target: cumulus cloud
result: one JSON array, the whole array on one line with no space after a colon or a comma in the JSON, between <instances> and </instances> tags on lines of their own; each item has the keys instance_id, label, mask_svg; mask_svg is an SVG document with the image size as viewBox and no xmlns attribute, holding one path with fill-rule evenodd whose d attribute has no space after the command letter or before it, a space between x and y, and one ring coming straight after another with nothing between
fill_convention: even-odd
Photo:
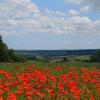
<instances>
[{"instance_id":1,"label":"cumulus cloud","mask_svg":"<svg viewBox=\"0 0 100 100\"><path fill-rule=\"evenodd\" d=\"M81 0L65 0L65 2L72 3L80 4L81 2Z\"/></svg>"},{"instance_id":2,"label":"cumulus cloud","mask_svg":"<svg viewBox=\"0 0 100 100\"><path fill-rule=\"evenodd\" d=\"M95 20L92 20L87 17L83 16L80 16L78 12L74 10L70 10L68 13L57 11L52 11L48 9L47 9L44 11L40 11L36 4L35 4L30 0L7 0L0 2L0 34L11 34L15 35L26 34L31 34L35 32L44 32L52 34L54 33L55 34L89 34L93 33L96 34L100 34L100 21L99 19ZM68 16L68 14L70 15L72 16Z\"/></svg>"},{"instance_id":3,"label":"cumulus cloud","mask_svg":"<svg viewBox=\"0 0 100 100\"><path fill-rule=\"evenodd\" d=\"M74 10L69 10L68 13L69 16L79 16L80 15L78 11Z\"/></svg>"},{"instance_id":4,"label":"cumulus cloud","mask_svg":"<svg viewBox=\"0 0 100 100\"><path fill-rule=\"evenodd\" d=\"M90 6L92 10L98 10L99 12L100 8L100 0L65 0L66 3L74 3L84 5L89 5Z\"/></svg>"},{"instance_id":5,"label":"cumulus cloud","mask_svg":"<svg viewBox=\"0 0 100 100\"><path fill-rule=\"evenodd\" d=\"M90 11L90 6L85 6L81 8L80 11L80 12L85 13L91 12Z\"/></svg>"},{"instance_id":6,"label":"cumulus cloud","mask_svg":"<svg viewBox=\"0 0 100 100\"><path fill-rule=\"evenodd\" d=\"M92 6L90 7L96 10L100 10L100 0L83 0L82 3Z\"/></svg>"}]
</instances>

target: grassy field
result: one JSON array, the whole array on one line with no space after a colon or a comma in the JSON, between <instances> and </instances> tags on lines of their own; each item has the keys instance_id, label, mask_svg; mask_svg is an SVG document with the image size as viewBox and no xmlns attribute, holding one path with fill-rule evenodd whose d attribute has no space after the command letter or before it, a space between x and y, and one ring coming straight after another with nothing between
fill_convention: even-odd
<instances>
[{"instance_id":1,"label":"grassy field","mask_svg":"<svg viewBox=\"0 0 100 100\"><path fill-rule=\"evenodd\" d=\"M79 60L77 61L89 60L90 59L90 55L81 55L79 56L68 56L68 60L70 61Z\"/></svg>"},{"instance_id":2,"label":"grassy field","mask_svg":"<svg viewBox=\"0 0 100 100\"><path fill-rule=\"evenodd\" d=\"M35 63L0 63L0 100L100 100L100 63L96 63L68 62L63 63L59 62L55 63L45 63L37 62Z\"/></svg>"}]
</instances>

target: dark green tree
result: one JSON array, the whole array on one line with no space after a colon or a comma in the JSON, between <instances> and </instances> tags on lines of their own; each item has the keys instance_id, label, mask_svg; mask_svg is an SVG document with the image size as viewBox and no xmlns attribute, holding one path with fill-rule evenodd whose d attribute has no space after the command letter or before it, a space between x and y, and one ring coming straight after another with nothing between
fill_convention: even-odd
<instances>
[{"instance_id":1,"label":"dark green tree","mask_svg":"<svg viewBox=\"0 0 100 100\"><path fill-rule=\"evenodd\" d=\"M8 48L6 44L2 41L2 37L0 35L0 62L3 61L10 61L9 49Z\"/></svg>"},{"instance_id":2,"label":"dark green tree","mask_svg":"<svg viewBox=\"0 0 100 100\"><path fill-rule=\"evenodd\" d=\"M7 46L3 41L1 35L0 36L0 62L13 62L11 61L16 62L25 62L27 60L26 57L16 54L13 49L11 49L9 50Z\"/></svg>"},{"instance_id":3,"label":"dark green tree","mask_svg":"<svg viewBox=\"0 0 100 100\"><path fill-rule=\"evenodd\" d=\"M97 50L95 55L91 56L90 59L91 61L100 62L100 50Z\"/></svg>"},{"instance_id":4,"label":"dark green tree","mask_svg":"<svg viewBox=\"0 0 100 100\"><path fill-rule=\"evenodd\" d=\"M2 42L2 38L0 34L0 42Z\"/></svg>"},{"instance_id":5,"label":"dark green tree","mask_svg":"<svg viewBox=\"0 0 100 100\"><path fill-rule=\"evenodd\" d=\"M99 61L100 63L100 51L99 49L96 53L96 57L97 61Z\"/></svg>"}]
</instances>

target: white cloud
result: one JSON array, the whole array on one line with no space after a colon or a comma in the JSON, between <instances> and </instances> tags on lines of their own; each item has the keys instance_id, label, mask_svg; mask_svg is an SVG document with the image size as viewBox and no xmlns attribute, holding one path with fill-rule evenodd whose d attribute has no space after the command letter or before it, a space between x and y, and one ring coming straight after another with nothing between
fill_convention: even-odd
<instances>
[{"instance_id":1,"label":"white cloud","mask_svg":"<svg viewBox=\"0 0 100 100\"><path fill-rule=\"evenodd\" d=\"M65 0L66 3L74 3L84 5L90 6L92 10L98 10L99 12L100 8L100 0Z\"/></svg>"},{"instance_id":2,"label":"white cloud","mask_svg":"<svg viewBox=\"0 0 100 100\"><path fill-rule=\"evenodd\" d=\"M72 3L80 4L81 2L81 0L65 0L65 2Z\"/></svg>"},{"instance_id":3,"label":"white cloud","mask_svg":"<svg viewBox=\"0 0 100 100\"><path fill-rule=\"evenodd\" d=\"M0 2L0 34L14 34L12 35L19 34L31 34L35 32L44 32L52 34L52 33L57 34L94 34L100 34L100 20L98 19L96 20L92 20L87 17L84 16L80 16L78 12L74 10L70 10L69 13L72 16L68 16L68 14L63 12L58 11L54 11L48 10L48 9L44 11L40 11L38 7L30 0L5 0L5 2Z\"/></svg>"},{"instance_id":4,"label":"white cloud","mask_svg":"<svg viewBox=\"0 0 100 100\"><path fill-rule=\"evenodd\" d=\"M90 6L85 6L81 8L80 11L80 12L87 13L90 11Z\"/></svg>"},{"instance_id":5,"label":"white cloud","mask_svg":"<svg viewBox=\"0 0 100 100\"><path fill-rule=\"evenodd\" d=\"M79 16L79 12L75 10L69 10L68 13L69 16Z\"/></svg>"},{"instance_id":6,"label":"white cloud","mask_svg":"<svg viewBox=\"0 0 100 100\"><path fill-rule=\"evenodd\" d=\"M100 0L83 0L82 2L85 4L92 6L90 7L96 10L100 10Z\"/></svg>"},{"instance_id":7,"label":"white cloud","mask_svg":"<svg viewBox=\"0 0 100 100\"><path fill-rule=\"evenodd\" d=\"M63 12L59 11L52 11L47 8L45 11L46 14L49 14L47 15L52 17L52 16L56 17L54 16L63 17L67 15Z\"/></svg>"}]
</instances>

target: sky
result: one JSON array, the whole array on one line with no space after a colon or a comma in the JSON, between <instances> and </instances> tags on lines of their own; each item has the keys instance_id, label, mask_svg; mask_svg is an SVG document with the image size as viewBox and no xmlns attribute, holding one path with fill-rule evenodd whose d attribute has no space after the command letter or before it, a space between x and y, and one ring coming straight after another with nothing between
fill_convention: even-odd
<instances>
[{"instance_id":1,"label":"sky","mask_svg":"<svg viewBox=\"0 0 100 100\"><path fill-rule=\"evenodd\" d=\"M4 41L8 46L10 48L18 50L18 49L33 50L60 50L69 49L67 50L74 49L99 49L100 47L100 0L0 0L0 34L3 38Z\"/></svg>"}]
</instances>

